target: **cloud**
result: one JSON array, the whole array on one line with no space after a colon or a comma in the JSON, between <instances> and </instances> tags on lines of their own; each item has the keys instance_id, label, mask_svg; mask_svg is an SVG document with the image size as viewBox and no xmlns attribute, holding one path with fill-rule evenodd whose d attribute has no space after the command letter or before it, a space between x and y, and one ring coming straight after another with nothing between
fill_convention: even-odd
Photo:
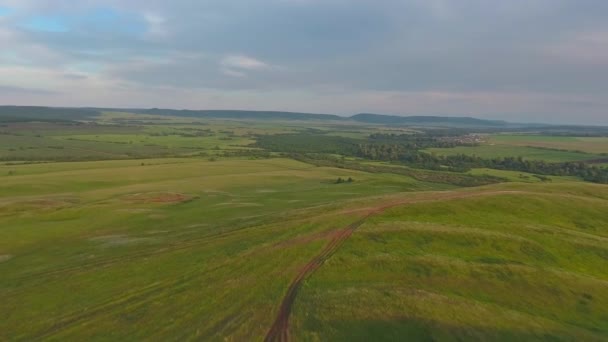
<instances>
[{"instance_id":1,"label":"cloud","mask_svg":"<svg viewBox=\"0 0 608 342\"><path fill-rule=\"evenodd\" d=\"M266 70L271 68L268 64L253 58L247 56L241 55L230 55L223 58L220 62L220 68L221 72L229 76L238 77L246 77L247 75L246 71L257 71Z\"/></svg>"},{"instance_id":2,"label":"cloud","mask_svg":"<svg viewBox=\"0 0 608 342\"><path fill-rule=\"evenodd\" d=\"M169 35L165 24L166 20L162 15L155 13L149 12L143 13L143 17L148 27L148 33L152 36L159 36L163 37Z\"/></svg>"},{"instance_id":3,"label":"cloud","mask_svg":"<svg viewBox=\"0 0 608 342\"><path fill-rule=\"evenodd\" d=\"M241 55L232 55L224 58L221 62L222 66L229 68L241 69L246 70L261 70L269 68L269 65L263 62L250 57L245 56Z\"/></svg>"},{"instance_id":4,"label":"cloud","mask_svg":"<svg viewBox=\"0 0 608 342\"><path fill-rule=\"evenodd\" d=\"M89 100L103 106L128 105L191 107L226 106L347 113L365 111L415 114L450 113L491 117L518 118L532 117L529 121L577 119L608 124L605 108L608 91L608 23L608 2L599 0L515 0L498 2L482 0L376 0L176 0L169 2L162 0L0 0L0 75L3 86L27 89L40 89L61 93L55 95L31 93L17 97L25 102L93 105L82 102ZM42 26L30 24L42 20ZM11 101L7 95L1 101Z\"/></svg>"}]
</instances>

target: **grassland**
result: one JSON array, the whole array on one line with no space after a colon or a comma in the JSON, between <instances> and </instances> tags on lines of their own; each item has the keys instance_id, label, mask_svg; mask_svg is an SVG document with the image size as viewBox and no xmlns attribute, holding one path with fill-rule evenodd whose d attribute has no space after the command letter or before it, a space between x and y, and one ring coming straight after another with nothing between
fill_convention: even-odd
<instances>
[{"instance_id":1,"label":"grassland","mask_svg":"<svg viewBox=\"0 0 608 342\"><path fill-rule=\"evenodd\" d=\"M20 124L6 124L4 129L0 129L0 160L9 161L67 161L129 159L159 157L176 157L202 153L215 155L227 151L250 150L247 146L254 142L251 137L256 128L244 131L237 126L228 131L226 125L221 123L214 125L187 124L157 125L140 125L124 126L93 124L77 125L50 123L22 123Z\"/></svg>"},{"instance_id":2,"label":"grassland","mask_svg":"<svg viewBox=\"0 0 608 342\"><path fill-rule=\"evenodd\" d=\"M341 126L311 122L306 124L195 119L105 112L95 123L8 123L0 128L0 253L0 341L60 340L65 341L179 340L263 340L276 320L289 288L300 278L287 316L286 335L295 340L607 340L608 331L608 186L582 182L574 177L553 177L548 182L525 172L473 169L467 174L496 176L509 182L465 189L440 179L460 176L439 171L417 170L393 164L349 158L316 165L292 159L231 155L234 151L257 151L251 144L258 135L312 131L334 137L362 138L372 132L391 131L390 127ZM555 161L576 160L586 154L503 144L473 147L492 157L521 155ZM438 175L413 179L415 173ZM338 177L355 182L335 184ZM360 172L347 166L358 162Z\"/></svg>"},{"instance_id":3,"label":"grassland","mask_svg":"<svg viewBox=\"0 0 608 342\"><path fill-rule=\"evenodd\" d=\"M573 151L562 151L549 149L545 148L531 147L524 145L503 145L488 143L477 146L460 146L452 148L435 148L427 149L427 151L439 155L456 155L460 154L469 155L474 155L486 159L498 157L516 157L520 156L525 159L536 160L543 160L549 162L557 162L580 161L596 159L603 157L597 154L585 153Z\"/></svg>"},{"instance_id":4,"label":"grassland","mask_svg":"<svg viewBox=\"0 0 608 342\"><path fill-rule=\"evenodd\" d=\"M572 151L578 151L597 154L608 153L608 138L604 137L585 137L563 136L531 135L517 134L519 135L507 134L499 134L491 136L490 141L496 144L514 146L528 146L554 149Z\"/></svg>"},{"instance_id":5,"label":"grassland","mask_svg":"<svg viewBox=\"0 0 608 342\"><path fill-rule=\"evenodd\" d=\"M441 155L455 155L460 154L471 155L475 155L482 158L505 157L515 157L520 156L526 159L535 160L543 160L549 162L557 162L580 161L600 159L605 159L608 152L608 138L602 137L551 136L547 135L522 134L493 134L488 137L487 141L477 146L461 146L453 148L432 148L427 151Z\"/></svg>"},{"instance_id":6,"label":"grassland","mask_svg":"<svg viewBox=\"0 0 608 342\"><path fill-rule=\"evenodd\" d=\"M527 183L531 183L550 182L554 183L559 182L569 182L576 181L576 178L572 177L560 177L556 176L546 177L538 177L537 175L530 173L515 171L497 170L493 169L481 168L473 169L467 173L473 175L488 175L505 179L510 182Z\"/></svg>"},{"instance_id":7,"label":"grassland","mask_svg":"<svg viewBox=\"0 0 608 342\"><path fill-rule=\"evenodd\" d=\"M185 339L261 339L271 325L284 291L303 265L320 251L334 232L350 224L371 207L396 201L411 201L372 218L356 231L340 250L309 279L297 299L290 335L302 340L319 339L350 340L358 336L390 339L398 334L438 338L454 336L484 339L544 337L598 339L608 333L606 254L607 187L571 182L520 186L515 183L465 191L388 174L374 174L313 166L289 160L229 160L212 162L190 158L145 160L144 166L138 161L112 161L18 165L13 176L2 176L0 211L1 296L3 318L0 322L1 340L61 339L66 340ZM354 177L354 184L332 184L335 177ZM461 199L440 199L444 191ZM475 192L490 194L476 197Z\"/></svg>"},{"instance_id":8,"label":"grassland","mask_svg":"<svg viewBox=\"0 0 608 342\"><path fill-rule=\"evenodd\" d=\"M604 340L608 333L608 268L608 232L605 228L608 191L605 187L561 185L493 186L489 196L463 196L455 200L422 202L394 208L367 221L345 244L305 285L296 304L293 331L300 340L396 340L404 336L419 340Z\"/></svg>"},{"instance_id":9,"label":"grassland","mask_svg":"<svg viewBox=\"0 0 608 342\"><path fill-rule=\"evenodd\" d=\"M0 230L1 277L0 282L3 318L0 323L1 339L25 340L45 337L79 339L106 337L117 339L232 336L263 335L272 318L272 312L293 272L322 245L323 239L290 246L289 240L302 234L322 232L348 223L348 215L331 214L332 208L356 198L377 194L442 188L394 175L375 175L338 169L316 167L289 160L232 160L212 162L191 159L145 160L144 167L137 161L110 161L79 163L12 165L14 176L2 176ZM350 184L332 184L336 177L353 177L357 182ZM172 317L180 318L169 324Z\"/></svg>"}]
</instances>

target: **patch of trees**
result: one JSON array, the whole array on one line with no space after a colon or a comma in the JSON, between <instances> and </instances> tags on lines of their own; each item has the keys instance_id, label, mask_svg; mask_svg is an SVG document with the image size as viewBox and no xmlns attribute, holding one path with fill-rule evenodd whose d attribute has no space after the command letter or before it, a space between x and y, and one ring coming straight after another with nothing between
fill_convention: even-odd
<instances>
[{"instance_id":1,"label":"patch of trees","mask_svg":"<svg viewBox=\"0 0 608 342\"><path fill-rule=\"evenodd\" d=\"M369 136L370 143L360 145L360 148L367 149L377 147L381 148L383 146L387 144L404 149L422 149L435 147L438 148L447 148L459 146L460 144L455 141L450 141L438 138L443 138L446 136L440 135L416 134L396 134L374 133Z\"/></svg>"},{"instance_id":2,"label":"patch of trees","mask_svg":"<svg viewBox=\"0 0 608 342\"><path fill-rule=\"evenodd\" d=\"M303 133L269 135L258 135L254 146L271 151L294 153L323 153L336 154L382 160L397 160L398 156L408 151L416 150L434 147L440 148L453 147L463 145L455 141L449 141L438 138L446 135L422 134L398 134L376 133L369 135L367 139L359 139L321 134L301 132Z\"/></svg>"},{"instance_id":3,"label":"patch of trees","mask_svg":"<svg viewBox=\"0 0 608 342\"><path fill-rule=\"evenodd\" d=\"M608 184L608 168L603 168L587 164L583 162L572 162L552 163L540 160L528 160L521 157L512 157L485 159L473 156L466 156L458 155L443 158L447 161L447 166L463 169L468 169L476 167L482 167L502 170L519 171L540 175L561 176L572 176L579 177L587 181L598 183Z\"/></svg>"},{"instance_id":4,"label":"patch of trees","mask_svg":"<svg viewBox=\"0 0 608 342\"><path fill-rule=\"evenodd\" d=\"M353 183L354 181L350 176L348 179L344 179L340 177L336 179L334 183L336 184L349 183Z\"/></svg>"},{"instance_id":5,"label":"patch of trees","mask_svg":"<svg viewBox=\"0 0 608 342\"><path fill-rule=\"evenodd\" d=\"M604 184L608 184L608 168L591 165L581 162L572 162L552 163L540 160L530 160L519 157L510 157L485 159L475 156L461 154L450 156L438 156L433 154L417 151L408 151L400 155L395 160L395 156L389 148L379 150L386 153L380 154L378 160L394 161L398 161L417 168L435 170L445 170L457 172L465 172L475 168L488 168L493 169L524 172L548 176L572 176L579 177L587 181Z\"/></svg>"},{"instance_id":6,"label":"patch of trees","mask_svg":"<svg viewBox=\"0 0 608 342\"><path fill-rule=\"evenodd\" d=\"M298 133L294 134L264 135L258 136L254 145L256 147L271 151L294 153L319 153L338 154L350 156L356 155L358 148L357 146L361 141L357 139L335 136L317 134Z\"/></svg>"},{"instance_id":7,"label":"patch of trees","mask_svg":"<svg viewBox=\"0 0 608 342\"><path fill-rule=\"evenodd\" d=\"M269 151L283 152L293 155L302 155L315 156L314 159L325 159L324 155L330 158L334 155L400 163L418 169L463 173L475 168L486 168L502 170L525 172L545 176L572 176L579 177L586 181L608 184L608 168L595 166L582 162L574 162L552 163L540 160L530 160L519 157L485 158L469 155L440 156L420 151L432 147L452 147L463 144L456 139L442 139L441 136L450 136L445 130L441 135L434 131L425 133L411 134L398 134L376 133L372 134L366 139L358 139L335 136L302 133L258 136L254 146ZM471 184L477 183L468 179L462 183ZM453 179L447 182L453 185ZM451 133L463 133L455 131Z\"/></svg>"}]
</instances>

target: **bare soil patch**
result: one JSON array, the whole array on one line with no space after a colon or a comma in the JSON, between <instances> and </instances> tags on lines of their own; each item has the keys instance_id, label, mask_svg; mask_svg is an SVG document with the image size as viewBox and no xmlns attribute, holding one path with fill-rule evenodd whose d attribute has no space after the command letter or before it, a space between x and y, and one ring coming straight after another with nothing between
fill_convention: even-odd
<instances>
[{"instance_id":1,"label":"bare soil patch","mask_svg":"<svg viewBox=\"0 0 608 342\"><path fill-rule=\"evenodd\" d=\"M171 192L152 192L150 193L145 193L131 194L123 197L123 200L134 203L182 203L190 201L197 197L190 195L181 193Z\"/></svg>"},{"instance_id":2,"label":"bare soil patch","mask_svg":"<svg viewBox=\"0 0 608 342\"><path fill-rule=\"evenodd\" d=\"M0 202L0 208L7 213L24 212L28 211L41 210L56 210L72 206L79 201L75 198L54 198L51 197L47 198L39 198L23 200Z\"/></svg>"}]
</instances>

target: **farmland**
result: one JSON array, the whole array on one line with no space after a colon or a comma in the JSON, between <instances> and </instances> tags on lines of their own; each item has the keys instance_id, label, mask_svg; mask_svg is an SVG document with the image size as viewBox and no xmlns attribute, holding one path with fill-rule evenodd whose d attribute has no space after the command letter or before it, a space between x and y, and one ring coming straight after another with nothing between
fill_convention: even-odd
<instances>
[{"instance_id":1,"label":"farmland","mask_svg":"<svg viewBox=\"0 0 608 342\"><path fill-rule=\"evenodd\" d=\"M0 340L15 341L46 340L281 340L394 340L404 336L417 340L606 340L608 329L608 185L583 180L575 174L548 175L509 169L478 168L458 172L443 165L432 169L400 159L384 159L416 144L435 145L434 132L418 133L419 128L313 121L221 119L114 112L76 122L8 122L0 130ZM586 149L588 153L548 150L492 140L481 146L427 147L432 150L477 149L487 157L524 157L559 163L602 153L600 146ZM377 157L368 159L359 153L362 146Z\"/></svg>"},{"instance_id":2,"label":"farmland","mask_svg":"<svg viewBox=\"0 0 608 342\"><path fill-rule=\"evenodd\" d=\"M461 146L454 148L432 148L427 151L441 155L455 155L459 154L474 155L485 158L513 156L520 156L524 158L552 162L582 161L606 158L606 154L608 154L608 138L602 137L589 137L550 135L524 134L494 134L488 136L485 142L477 146Z\"/></svg>"},{"instance_id":3,"label":"farmland","mask_svg":"<svg viewBox=\"0 0 608 342\"><path fill-rule=\"evenodd\" d=\"M575 151L579 151L587 153L608 153L608 138L602 137L583 137L561 136L531 135L520 135L501 134L492 136L490 141L496 144L515 146L529 146L562 150Z\"/></svg>"},{"instance_id":4,"label":"farmland","mask_svg":"<svg viewBox=\"0 0 608 342\"><path fill-rule=\"evenodd\" d=\"M482 145L469 147L467 146L461 146L453 148L432 148L427 151L441 155L456 155L461 154L478 156L484 158L519 156L527 159L536 160L542 160L550 162L558 162L579 161L596 159L603 157L597 154L568 151L553 150L545 148L532 147L525 145L494 145Z\"/></svg>"}]
</instances>

